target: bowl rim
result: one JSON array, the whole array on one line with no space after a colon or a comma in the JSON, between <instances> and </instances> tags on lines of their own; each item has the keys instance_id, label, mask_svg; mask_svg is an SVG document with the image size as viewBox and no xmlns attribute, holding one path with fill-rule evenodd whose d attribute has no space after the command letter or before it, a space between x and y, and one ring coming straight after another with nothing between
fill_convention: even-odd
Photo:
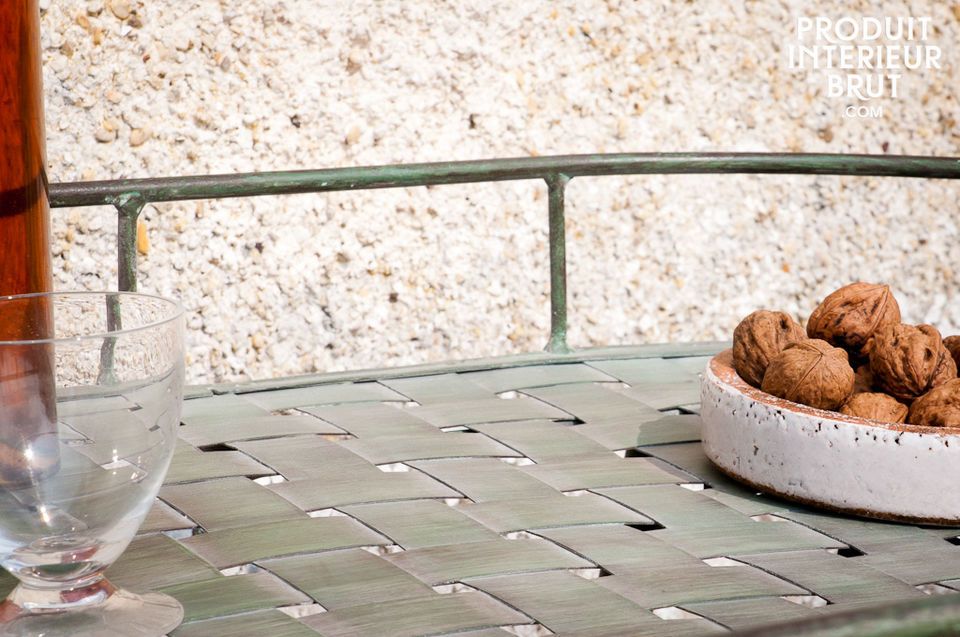
<instances>
[{"instance_id":1,"label":"bowl rim","mask_svg":"<svg viewBox=\"0 0 960 637\"><path fill-rule=\"evenodd\" d=\"M178 300L154 294L130 291L96 290L64 290L10 295L0 295L0 306L6 303L38 298L63 298L67 299L100 298L105 300L111 297L137 299L148 299L162 303L166 308L162 317L132 327L105 331L97 330L82 334L67 336L25 339L19 340L0 339L0 349L44 345L59 345L117 338L136 333L156 329L165 325L181 321L186 313L184 305Z\"/></svg>"},{"instance_id":2,"label":"bowl rim","mask_svg":"<svg viewBox=\"0 0 960 637\"><path fill-rule=\"evenodd\" d=\"M903 433L928 434L942 436L953 436L960 435L960 427L936 427L898 423L889 423L816 408L773 396L749 384L739 376L733 366L732 347L713 356L708 363L708 369L719 383L744 395L755 402L779 409L836 423L845 423Z\"/></svg>"}]
</instances>

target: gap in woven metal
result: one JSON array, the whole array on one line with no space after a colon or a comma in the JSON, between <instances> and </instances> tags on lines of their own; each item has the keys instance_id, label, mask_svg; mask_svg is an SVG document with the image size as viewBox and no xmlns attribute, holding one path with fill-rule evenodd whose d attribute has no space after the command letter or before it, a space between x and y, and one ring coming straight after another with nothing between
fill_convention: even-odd
<instances>
[{"instance_id":1,"label":"gap in woven metal","mask_svg":"<svg viewBox=\"0 0 960 637\"><path fill-rule=\"evenodd\" d=\"M795 604L809 608L820 608L829 605L829 601L817 595L811 595L793 595L781 596L781 599Z\"/></svg>"},{"instance_id":2,"label":"gap in woven metal","mask_svg":"<svg viewBox=\"0 0 960 637\"><path fill-rule=\"evenodd\" d=\"M928 595L934 595L955 594L959 591L936 583L930 583L914 586L917 590Z\"/></svg>"},{"instance_id":3,"label":"gap in woven metal","mask_svg":"<svg viewBox=\"0 0 960 637\"><path fill-rule=\"evenodd\" d=\"M230 446L227 443L221 442L217 443L214 443L202 445L198 445L196 448L204 452L234 451L235 451L235 448Z\"/></svg>"},{"instance_id":4,"label":"gap in woven metal","mask_svg":"<svg viewBox=\"0 0 960 637\"><path fill-rule=\"evenodd\" d=\"M197 535L205 534L206 530L197 521L192 518L184 511L178 508L171 503L158 498L158 500L166 505L176 513L181 516L189 523L193 524L192 528L184 529L175 529L163 531L163 534L167 535L173 539L181 539L185 537L191 537Z\"/></svg>"},{"instance_id":5,"label":"gap in woven metal","mask_svg":"<svg viewBox=\"0 0 960 637\"><path fill-rule=\"evenodd\" d=\"M675 606L670 606L653 609L652 612L661 619L666 620L703 619L705 618Z\"/></svg>"},{"instance_id":6,"label":"gap in woven metal","mask_svg":"<svg viewBox=\"0 0 960 637\"><path fill-rule=\"evenodd\" d=\"M353 440L357 438L353 434L345 433L341 434L331 433L326 433L322 434L317 434L318 437L326 441L336 442L339 441ZM284 437L282 436L276 436L279 437Z\"/></svg>"},{"instance_id":7,"label":"gap in woven metal","mask_svg":"<svg viewBox=\"0 0 960 637\"><path fill-rule=\"evenodd\" d=\"M536 462L529 458L525 457L497 457L497 459L507 464L518 466L528 466L536 464Z\"/></svg>"},{"instance_id":8,"label":"gap in woven metal","mask_svg":"<svg viewBox=\"0 0 960 637\"><path fill-rule=\"evenodd\" d=\"M579 568L567 569L568 572L586 580L594 580L603 577L607 577L612 575L612 573L601 567L586 567L584 568Z\"/></svg>"},{"instance_id":9,"label":"gap in woven metal","mask_svg":"<svg viewBox=\"0 0 960 637\"><path fill-rule=\"evenodd\" d=\"M372 545L356 547L374 555L381 556L405 551L405 549L399 545L395 544L391 544L387 545Z\"/></svg>"},{"instance_id":10,"label":"gap in woven metal","mask_svg":"<svg viewBox=\"0 0 960 637\"><path fill-rule=\"evenodd\" d=\"M308 516L314 518L337 517L349 517L348 515L334 508L325 508L323 509L319 509L307 512Z\"/></svg>"},{"instance_id":11,"label":"gap in woven metal","mask_svg":"<svg viewBox=\"0 0 960 637\"><path fill-rule=\"evenodd\" d=\"M287 606L276 607L277 610L295 619L314 615L327 612L327 609L317 603L306 603Z\"/></svg>"},{"instance_id":12,"label":"gap in woven metal","mask_svg":"<svg viewBox=\"0 0 960 637\"><path fill-rule=\"evenodd\" d=\"M249 563L226 568L219 570L221 575L229 577L241 575L246 575L263 572L265 570L253 563Z\"/></svg>"},{"instance_id":13,"label":"gap in woven metal","mask_svg":"<svg viewBox=\"0 0 960 637\"><path fill-rule=\"evenodd\" d=\"M502 626L498 627L502 630L517 637L545 637L556 634L541 624L537 623L531 624L525 624Z\"/></svg>"},{"instance_id":14,"label":"gap in woven metal","mask_svg":"<svg viewBox=\"0 0 960 637\"><path fill-rule=\"evenodd\" d=\"M62 439L63 444L69 447L81 447L95 443L93 440L83 437L85 438L80 438ZM65 426L63 422L59 421L58 423L61 427Z\"/></svg>"},{"instance_id":15,"label":"gap in woven metal","mask_svg":"<svg viewBox=\"0 0 960 637\"><path fill-rule=\"evenodd\" d=\"M713 567L743 567L748 565L744 563L721 555L720 557L708 558L702 560L706 565Z\"/></svg>"},{"instance_id":16,"label":"gap in woven metal","mask_svg":"<svg viewBox=\"0 0 960 637\"><path fill-rule=\"evenodd\" d=\"M162 534L172 539L177 540L185 539L203 533L202 529L199 527L167 530L161 531Z\"/></svg>"},{"instance_id":17,"label":"gap in woven metal","mask_svg":"<svg viewBox=\"0 0 960 637\"><path fill-rule=\"evenodd\" d=\"M455 593L478 592L478 589L461 582L454 582L450 583L432 586L433 591L439 594L451 594Z\"/></svg>"},{"instance_id":18,"label":"gap in woven metal","mask_svg":"<svg viewBox=\"0 0 960 637\"><path fill-rule=\"evenodd\" d=\"M253 482L262 486L265 486L287 482L286 478L278 474L263 476L253 479Z\"/></svg>"},{"instance_id":19,"label":"gap in woven metal","mask_svg":"<svg viewBox=\"0 0 960 637\"><path fill-rule=\"evenodd\" d=\"M853 546L849 545L841 548L830 548L826 549L828 553L830 553L847 558L852 558L864 556L866 553Z\"/></svg>"},{"instance_id":20,"label":"gap in woven metal","mask_svg":"<svg viewBox=\"0 0 960 637\"><path fill-rule=\"evenodd\" d=\"M118 457L114 454L113 460L107 463L100 464L101 469L109 470L118 469L128 467L135 467L136 465L124 459Z\"/></svg>"},{"instance_id":21,"label":"gap in woven metal","mask_svg":"<svg viewBox=\"0 0 960 637\"><path fill-rule=\"evenodd\" d=\"M411 470L410 466L405 464L401 462L397 462L393 463L388 463L377 465L376 466L380 471L389 473L396 472L408 472Z\"/></svg>"},{"instance_id":22,"label":"gap in woven metal","mask_svg":"<svg viewBox=\"0 0 960 637\"><path fill-rule=\"evenodd\" d=\"M626 524L627 527L643 532L655 531L658 530L665 529L666 527L654 521L655 522L649 523L636 523Z\"/></svg>"},{"instance_id":23,"label":"gap in woven metal","mask_svg":"<svg viewBox=\"0 0 960 637\"><path fill-rule=\"evenodd\" d=\"M519 530L517 531L512 531L501 533L501 537L508 540L529 539L550 541L542 537L525 530Z\"/></svg>"}]
</instances>

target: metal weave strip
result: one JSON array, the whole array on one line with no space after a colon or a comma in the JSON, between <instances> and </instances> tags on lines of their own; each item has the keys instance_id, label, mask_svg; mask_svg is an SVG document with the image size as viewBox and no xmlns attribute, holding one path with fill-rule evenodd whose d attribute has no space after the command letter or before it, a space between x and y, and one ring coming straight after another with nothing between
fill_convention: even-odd
<instances>
[{"instance_id":1,"label":"metal weave strip","mask_svg":"<svg viewBox=\"0 0 960 637\"><path fill-rule=\"evenodd\" d=\"M849 608L960 588L960 547L952 542L960 531L868 522L826 514L753 493L717 472L704 457L699 442L697 375L707 360L704 356L624 359L520 366L360 382L318 383L295 388L215 394L200 392L185 402L177 456L159 499L140 535L107 574L121 586L170 592L184 604L187 619L173 635L505 635L521 626L536 635L695 635L720 633L782 619L811 617Z\"/></svg>"}]
</instances>

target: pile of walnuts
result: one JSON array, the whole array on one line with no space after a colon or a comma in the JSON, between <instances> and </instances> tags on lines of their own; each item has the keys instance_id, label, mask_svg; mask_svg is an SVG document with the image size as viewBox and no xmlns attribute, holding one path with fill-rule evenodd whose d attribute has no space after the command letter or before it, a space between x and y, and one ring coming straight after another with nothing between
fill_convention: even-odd
<instances>
[{"instance_id":1,"label":"pile of walnuts","mask_svg":"<svg viewBox=\"0 0 960 637\"><path fill-rule=\"evenodd\" d=\"M805 330L788 315L782 312L759 310L745 317L735 329L733 341L733 360L736 371L746 382L774 396L813 407L886 422L941 427L960 427L960 336L943 337L933 325L903 325L898 303L887 285L857 282L834 291L812 312Z\"/></svg>"}]
</instances>

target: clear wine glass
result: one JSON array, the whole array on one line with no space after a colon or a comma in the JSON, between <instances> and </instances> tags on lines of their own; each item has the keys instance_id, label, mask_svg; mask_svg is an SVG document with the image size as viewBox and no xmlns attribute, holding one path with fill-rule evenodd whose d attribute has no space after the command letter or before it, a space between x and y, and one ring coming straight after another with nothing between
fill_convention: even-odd
<instances>
[{"instance_id":1,"label":"clear wine glass","mask_svg":"<svg viewBox=\"0 0 960 637\"><path fill-rule=\"evenodd\" d=\"M102 572L123 553L150 509L169 466L175 444L183 387L183 313L179 303L143 294L108 292L77 292L0 297L0 564L20 581L0 607L0 635L161 635L179 625L184 611L175 599L159 593L134 594L110 585Z\"/></svg>"}]
</instances>

